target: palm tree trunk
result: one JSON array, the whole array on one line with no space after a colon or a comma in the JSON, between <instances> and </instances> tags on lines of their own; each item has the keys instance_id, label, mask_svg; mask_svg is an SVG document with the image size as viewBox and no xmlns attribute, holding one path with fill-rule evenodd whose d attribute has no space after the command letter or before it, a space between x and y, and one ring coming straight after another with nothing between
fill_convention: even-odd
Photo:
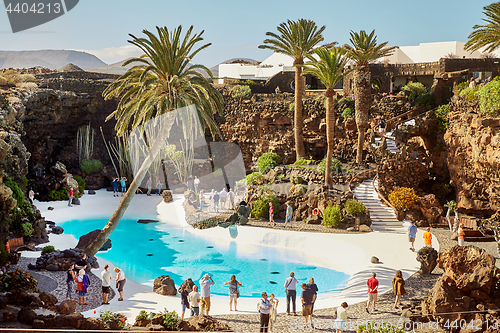
<instances>
[{"instance_id":1,"label":"palm tree trunk","mask_svg":"<svg viewBox=\"0 0 500 333\"><path fill-rule=\"evenodd\" d=\"M360 164L363 160L363 150L365 139L365 133L368 126L368 114L371 104L371 96L370 75L369 66L364 66L360 68L357 68L354 72L354 83L355 105L355 115L358 132L357 155L356 162Z\"/></svg>"},{"instance_id":2,"label":"palm tree trunk","mask_svg":"<svg viewBox=\"0 0 500 333\"><path fill-rule=\"evenodd\" d=\"M306 157L303 139L303 120L302 109L303 79L301 74L303 69L300 67L295 67L295 104L294 127L295 144L296 154L296 160Z\"/></svg>"},{"instance_id":3,"label":"palm tree trunk","mask_svg":"<svg viewBox=\"0 0 500 333\"><path fill-rule=\"evenodd\" d=\"M333 96L333 92L328 90L324 93L327 98L326 102L327 104L326 114L327 136L327 153L326 160L325 179L325 183L329 188L333 186L332 168L333 148L334 138L335 124L335 120Z\"/></svg>"}]
</instances>

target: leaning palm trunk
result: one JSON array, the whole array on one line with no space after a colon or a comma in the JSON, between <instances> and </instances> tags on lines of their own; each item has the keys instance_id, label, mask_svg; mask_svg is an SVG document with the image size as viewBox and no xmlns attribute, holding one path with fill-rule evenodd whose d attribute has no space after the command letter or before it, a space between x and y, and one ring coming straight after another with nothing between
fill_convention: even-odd
<instances>
[{"instance_id":1,"label":"leaning palm trunk","mask_svg":"<svg viewBox=\"0 0 500 333\"><path fill-rule=\"evenodd\" d=\"M295 69L295 104L294 127L295 144L296 152L296 159L305 158L305 152L303 136L303 125L302 102L303 87L302 68L297 66ZM294 64L304 64L296 61Z\"/></svg>"},{"instance_id":2,"label":"leaning palm trunk","mask_svg":"<svg viewBox=\"0 0 500 333\"><path fill-rule=\"evenodd\" d=\"M370 73L368 65L358 68L354 72L354 83L355 105L355 116L358 133L357 152L356 163L362 163L363 159L363 150L365 139L365 134L368 127L368 114L371 104L371 96Z\"/></svg>"},{"instance_id":3,"label":"leaning palm trunk","mask_svg":"<svg viewBox=\"0 0 500 333\"><path fill-rule=\"evenodd\" d=\"M327 148L326 167L325 174L326 172L325 183L329 188L333 186L332 168L333 150L334 139L335 123L335 113L333 98L333 89L330 88L325 91L325 95L327 98L326 102L327 104L326 114L327 134Z\"/></svg>"}]
</instances>

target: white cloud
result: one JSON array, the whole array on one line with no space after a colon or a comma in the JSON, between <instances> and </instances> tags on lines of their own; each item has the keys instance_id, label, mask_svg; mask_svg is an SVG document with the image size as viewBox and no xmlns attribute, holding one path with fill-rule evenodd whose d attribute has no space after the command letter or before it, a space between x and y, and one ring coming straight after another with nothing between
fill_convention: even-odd
<instances>
[{"instance_id":1,"label":"white cloud","mask_svg":"<svg viewBox=\"0 0 500 333\"><path fill-rule=\"evenodd\" d=\"M77 50L92 54L96 56L103 61L108 64L109 64L124 60L131 57L138 57L143 53L140 49L135 46L131 45L126 45L126 46L106 48L98 50Z\"/></svg>"}]
</instances>

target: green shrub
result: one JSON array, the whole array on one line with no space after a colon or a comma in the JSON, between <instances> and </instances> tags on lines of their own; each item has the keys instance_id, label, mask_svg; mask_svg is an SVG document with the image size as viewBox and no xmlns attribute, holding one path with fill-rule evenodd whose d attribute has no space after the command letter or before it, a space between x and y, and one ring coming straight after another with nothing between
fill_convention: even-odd
<instances>
[{"instance_id":1,"label":"green shrub","mask_svg":"<svg viewBox=\"0 0 500 333\"><path fill-rule=\"evenodd\" d=\"M8 85L8 81L4 76L0 75L0 86L6 86Z\"/></svg>"},{"instance_id":2,"label":"green shrub","mask_svg":"<svg viewBox=\"0 0 500 333\"><path fill-rule=\"evenodd\" d=\"M419 96L418 95L416 106L424 105L429 106L435 104L435 95L431 93L425 93Z\"/></svg>"},{"instance_id":3,"label":"green shrub","mask_svg":"<svg viewBox=\"0 0 500 333\"><path fill-rule=\"evenodd\" d=\"M357 333L405 333L404 329L400 326L396 326L400 323L395 324L387 322L373 322L370 324L361 325L357 326Z\"/></svg>"},{"instance_id":4,"label":"green shrub","mask_svg":"<svg viewBox=\"0 0 500 333\"><path fill-rule=\"evenodd\" d=\"M352 116L355 114L355 110L352 108L345 108L342 113L342 115L344 118Z\"/></svg>"},{"instance_id":5,"label":"green shrub","mask_svg":"<svg viewBox=\"0 0 500 333\"><path fill-rule=\"evenodd\" d=\"M9 253L6 248L4 244L0 243L0 266L2 266L8 261L9 257Z\"/></svg>"},{"instance_id":6,"label":"green shrub","mask_svg":"<svg viewBox=\"0 0 500 333\"><path fill-rule=\"evenodd\" d=\"M123 314L119 313L115 313L110 310L100 310L100 313L99 320L104 327L104 328L109 329L116 327L121 327L122 329L125 325L126 318Z\"/></svg>"},{"instance_id":7,"label":"green shrub","mask_svg":"<svg viewBox=\"0 0 500 333\"><path fill-rule=\"evenodd\" d=\"M13 198L17 201L17 205L11 212L11 224L13 224L15 218L19 220L23 218L27 218L30 220L34 220L34 212L31 205L28 200L27 201L23 192L17 183L13 181L11 177L5 177L3 182L7 186L12 190L13 194L12 193Z\"/></svg>"},{"instance_id":8,"label":"green shrub","mask_svg":"<svg viewBox=\"0 0 500 333\"><path fill-rule=\"evenodd\" d=\"M290 182L294 184L301 184L305 181L304 180L300 175L292 175L290 178Z\"/></svg>"},{"instance_id":9,"label":"green shrub","mask_svg":"<svg viewBox=\"0 0 500 333\"><path fill-rule=\"evenodd\" d=\"M388 198L390 203L398 210L405 211L410 209L413 205L418 197L414 189L405 187L397 187L390 193Z\"/></svg>"},{"instance_id":10,"label":"green shrub","mask_svg":"<svg viewBox=\"0 0 500 333\"><path fill-rule=\"evenodd\" d=\"M100 169L101 169L103 165L102 164L100 160L94 159L83 159L80 163L80 170L85 173L92 173L96 172Z\"/></svg>"},{"instance_id":11,"label":"green shrub","mask_svg":"<svg viewBox=\"0 0 500 333\"><path fill-rule=\"evenodd\" d=\"M166 308L163 313L163 325L167 330L171 330L172 331L177 330L176 327L180 319L176 312L174 311L169 312Z\"/></svg>"},{"instance_id":12,"label":"green shrub","mask_svg":"<svg viewBox=\"0 0 500 333\"><path fill-rule=\"evenodd\" d=\"M259 172L254 172L248 175L247 174L245 181L247 185L256 185L263 184L264 180L264 176Z\"/></svg>"},{"instance_id":13,"label":"green shrub","mask_svg":"<svg viewBox=\"0 0 500 333\"><path fill-rule=\"evenodd\" d=\"M21 82L27 83L28 82L35 82L37 81L35 76L31 74L22 74L21 77Z\"/></svg>"},{"instance_id":14,"label":"green shrub","mask_svg":"<svg viewBox=\"0 0 500 333\"><path fill-rule=\"evenodd\" d=\"M23 272L18 268L14 271L8 271L4 274L0 276L0 291L20 290L24 290L29 291L29 290L36 291L37 289L37 280L32 277L29 272Z\"/></svg>"},{"instance_id":15,"label":"green shrub","mask_svg":"<svg viewBox=\"0 0 500 333\"><path fill-rule=\"evenodd\" d=\"M452 192L452 186L446 183L437 183L432 186L432 192L438 197L443 198L445 197Z\"/></svg>"},{"instance_id":16,"label":"green shrub","mask_svg":"<svg viewBox=\"0 0 500 333\"><path fill-rule=\"evenodd\" d=\"M77 175L76 175L72 178L76 180L78 184L79 190L80 193L84 193L86 182L83 178Z\"/></svg>"},{"instance_id":17,"label":"green shrub","mask_svg":"<svg viewBox=\"0 0 500 333\"><path fill-rule=\"evenodd\" d=\"M266 193L262 195L253 203L252 210L252 217L258 219L262 217L268 216L269 212L269 202L273 202L272 203L277 214L279 206L279 201L275 194L270 193Z\"/></svg>"},{"instance_id":18,"label":"green shrub","mask_svg":"<svg viewBox=\"0 0 500 333\"><path fill-rule=\"evenodd\" d=\"M139 320L147 319L148 315L148 314L145 310L141 310L139 314L136 318L136 321L141 321Z\"/></svg>"},{"instance_id":19,"label":"green shrub","mask_svg":"<svg viewBox=\"0 0 500 333\"><path fill-rule=\"evenodd\" d=\"M468 87L462 90L459 94L460 97L464 98L468 101L473 101L477 99L478 97L476 93L479 91L479 86L477 86L474 88L473 89Z\"/></svg>"},{"instance_id":20,"label":"green shrub","mask_svg":"<svg viewBox=\"0 0 500 333\"><path fill-rule=\"evenodd\" d=\"M48 192L48 195L51 200L58 201L69 200L68 194L68 190L65 188L61 188L58 190L52 190Z\"/></svg>"},{"instance_id":21,"label":"green shrub","mask_svg":"<svg viewBox=\"0 0 500 333\"><path fill-rule=\"evenodd\" d=\"M247 85L236 85L229 89L232 98L246 98L250 97L251 93L251 88Z\"/></svg>"},{"instance_id":22,"label":"green shrub","mask_svg":"<svg viewBox=\"0 0 500 333\"><path fill-rule=\"evenodd\" d=\"M413 93L413 98L419 95L421 95L427 92L426 88L422 83L418 82L413 82L405 85L402 89L402 91L409 91L410 93L410 97Z\"/></svg>"},{"instance_id":23,"label":"green shrub","mask_svg":"<svg viewBox=\"0 0 500 333\"><path fill-rule=\"evenodd\" d=\"M288 108L289 111L292 112L294 111L295 107L295 102L291 101L293 102L287 102Z\"/></svg>"},{"instance_id":24,"label":"green shrub","mask_svg":"<svg viewBox=\"0 0 500 333\"><path fill-rule=\"evenodd\" d=\"M257 162L257 166L259 170L262 174L266 174L272 168L278 165L279 160L279 156L275 153L271 152L266 152L268 153L264 153L258 158Z\"/></svg>"},{"instance_id":25,"label":"green shrub","mask_svg":"<svg viewBox=\"0 0 500 333\"><path fill-rule=\"evenodd\" d=\"M500 114L500 77L496 77L492 81L479 88L476 94L480 99L480 111L487 116L492 117L498 117Z\"/></svg>"},{"instance_id":26,"label":"green shrub","mask_svg":"<svg viewBox=\"0 0 500 333\"><path fill-rule=\"evenodd\" d=\"M350 199L346 201L345 206L346 211L350 214L354 216L357 216L365 213L366 209L365 205L361 202L354 199Z\"/></svg>"},{"instance_id":27,"label":"green shrub","mask_svg":"<svg viewBox=\"0 0 500 333\"><path fill-rule=\"evenodd\" d=\"M13 70L6 70L2 75L7 81L7 85L14 86L22 82L22 78L20 74L17 71Z\"/></svg>"},{"instance_id":28,"label":"green shrub","mask_svg":"<svg viewBox=\"0 0 500 333\"><path fill-rule=\"evenodd\" d=\"M55 248L53 246L49 245L50 246L46 246L43 248L41 253L44 254L48 253L55 252Z\"/></svg>"},{"instance_id":29,"label":"green shrub","mask_svg":"<svg viewBox=\"0 0 500 333\"><path fill-rule=\"evenodd\" d=\"M285 176L283 175L285 174L280 174L277 176L278 180L283 180Z\"/></svg>"},{"instance_id":30,"label":"green shrub","mask_svg":"<svg viewBox=\"0 0 500 333\"><path fill-rule=\"evenodd\" d=\"M310 160L303 158L302 158L298 159L298 160L294 162L294 165L310 165L312 162L312 160Z\"/></svg>"},{"instance_id":31,"label":"green shrub","mask_svg":"<svg viewBox=\"0 0 500 333\"><path fill-rule=\"evenodd\" d=\"M327 208L326 207L323 213L323 225L330 228L333 227L338 227L342 224L343 218L340 207L336 206L338 205L333 206L332 204L329 204Z\"/></svg>"},{"instance_id":32,"label":"green shrub","mask_svg":"<svg viewBox=\"0 0 500 333\"><path fill-rule=\"evenodd\" d=\"M460 91L468 87L469 86L469 82L467 81L465 81L460 83L455 86L455 90Z\"/></svg>"},{"instance_id":33,"label":"green shrub","mask_svg":"<svg viewBox=\"0 0 500 333\"><path fill-rule=\"evenodd\" d=\"M26 222L22 224L21 225L21 230L24 237L29 237L33 236L34 230L34 229L31 223L30 222Z\"/></svg>"},{"instance_id":34,"label":"green shrub","mask_svg":"<svg viewBox=\"0 0 500 333\"><path fill-rule=\"evenodd\" d=\"M295 184L290 188L290 192L294 194L301 195L305 194L307 191L307 186L302 184Z\"/></svg>"},{"instance_id":35,"label":"green shrub","mask_svg":"<svg viewBox=\"0 0 500 333\"><path fill-rule=\"evenodd\" d=\"M342 104L348 104L354 102L354 99L353 99L349 97L343 97L338 101L339 105Z\"/></svg>"},{"instance_id":36,"label":"green shrub","mask_svg":"<svg viewBox=\"0 0 500 333\"><path fill-rule=\"evenodd\" d=\"M449 113L449 104L444 104L446 105L441 105L436 109L434 113L436 117L439 121L438 125L438 129L442 130L446 130L446 129L449 125L448 115Z\"/></svg>"},{"instance_id":37,"label":"green shrub","mask_svg":"<svg viewBox=\"0 0 500 333\"><path fill-rule=\"evenodd\" d=\"M342 172L342 164L338 159L334 158L332 158L332 172L337 173ZM321 174L325 174L326 168L326 158L319 163L317 169Z\"/></svg>"}]
</instances>

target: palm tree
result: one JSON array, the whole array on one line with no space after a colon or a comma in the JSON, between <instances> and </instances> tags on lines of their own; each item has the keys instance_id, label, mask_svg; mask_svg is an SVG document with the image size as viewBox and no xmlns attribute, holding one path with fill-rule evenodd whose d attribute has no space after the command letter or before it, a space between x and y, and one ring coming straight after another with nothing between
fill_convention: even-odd
<instances>
[{"instance_id":1,"label":"palm tree","mask_svg":"<svg viewBox=\"0 0 500 333\"><path fill-rule=\"evenodd\" d=\"M302 108L303 80L301 75L304 62L304 58L311 53L315 45L324 40L322 33L326 27L318 28L315 22L311 20L301 19L297 21L289 20L280 24L277 28L279 34L268 32L265 34L273 38L264 40L265 45L260 45L259 48L264 49L270 49L276 52L288 55L294 59L293 65L295 66L295 102L294 131L296 154L296 159L306 157L303 139L302 129L303 125Z\"/></svg>"},{"instance_id":2,"label":"palm tree","mask_svg":"<svg viewBox=\"0 0 500 333\"><path fill-rule=\"evenodd\" d=\"M326 87L324 94L326 98L326 114L327 136L327 149L325 177L325 184L329 186L333 186L332 169L333 147L335 126L335 112L333 96L335 95L334 89L335 85L343 79L351 70L344 72L344 68L349 60L346 56L346 49L343 47L334 47L330 49L326 47L315 48L314 52L319 60L311 56L307 56L310 62L306 63L303 74L311 74L317 77Z\"/></svg>"},{"instance_id":3,"label":"palm tree","mask_svg":"<svg viewBox=\"0 0 500 333\"><path fill-rule=\"evenodd\" d=\"M484 12L488 19L481 19L488 24L482 25L476 25L472 28L475 30L468 36L469 41L465 44L464 49L473 52L485 47L485 52L491 52L500 46L500 2L497 2L484 7L483 6Z\"/></svg>"},{"instance_id":4,"label":"palm tree","mask_svg":"<svg viewBox=\"0 0 500 333\"><path fill-rule=\"evenodd\" d=\"M157 36L146 30L142 31L148 38L140 38L130 35L133 39L130 43L140 48L144 54L140 57L128 60L123 66L133 63L133 67L106 88L103 95L106 99L117 97L121 99L116 110L109 115L106 119L116 118L117 122L115 128L118 135L125 135L130 127L143 129L147 122L165 118L158 116L167 115L172 115L174 110L188 106L194 106L203 125L208 127L213 135L220 133L213 117L214 112L222 112L222 96L202 74L212 77L211 73L205 66L189 64L196 54L210 45L209 43L197 48L197 43L203 40L202 33L192 34L193 26L188 29L184 37L180 36L183 28L179 27L170 32L165 28L157 27ZM162 129L162 134L155 138L149 138L150 151L121 201L117 209L94 242L86 249L86 253L93 255L99 250L117 225L131 201L137 189L162 147L166 142L165 138L173 123L172 118Z\"/></svg>"},{"instance_id":5,"label":"palm tree","mask_svg":"<svg viewBox=\"0 0 500 333\"><path fill-rule=\"evenodd\" d=\"M360 33L350 32L350 41L352 46L346 45L348 52L348 56L354 63L354 84L355 106L355 116L358 132L357 156L356 160L357 164L362 162L362 155L365 138L365 133L368 126L368 114L371 104L371 76L369 64L382 57L390 55L393 51L395 47L386 47L388 41L377 45L375 33L374 29L369 35L362 29Z\"/></svg>"}]
</instances>

